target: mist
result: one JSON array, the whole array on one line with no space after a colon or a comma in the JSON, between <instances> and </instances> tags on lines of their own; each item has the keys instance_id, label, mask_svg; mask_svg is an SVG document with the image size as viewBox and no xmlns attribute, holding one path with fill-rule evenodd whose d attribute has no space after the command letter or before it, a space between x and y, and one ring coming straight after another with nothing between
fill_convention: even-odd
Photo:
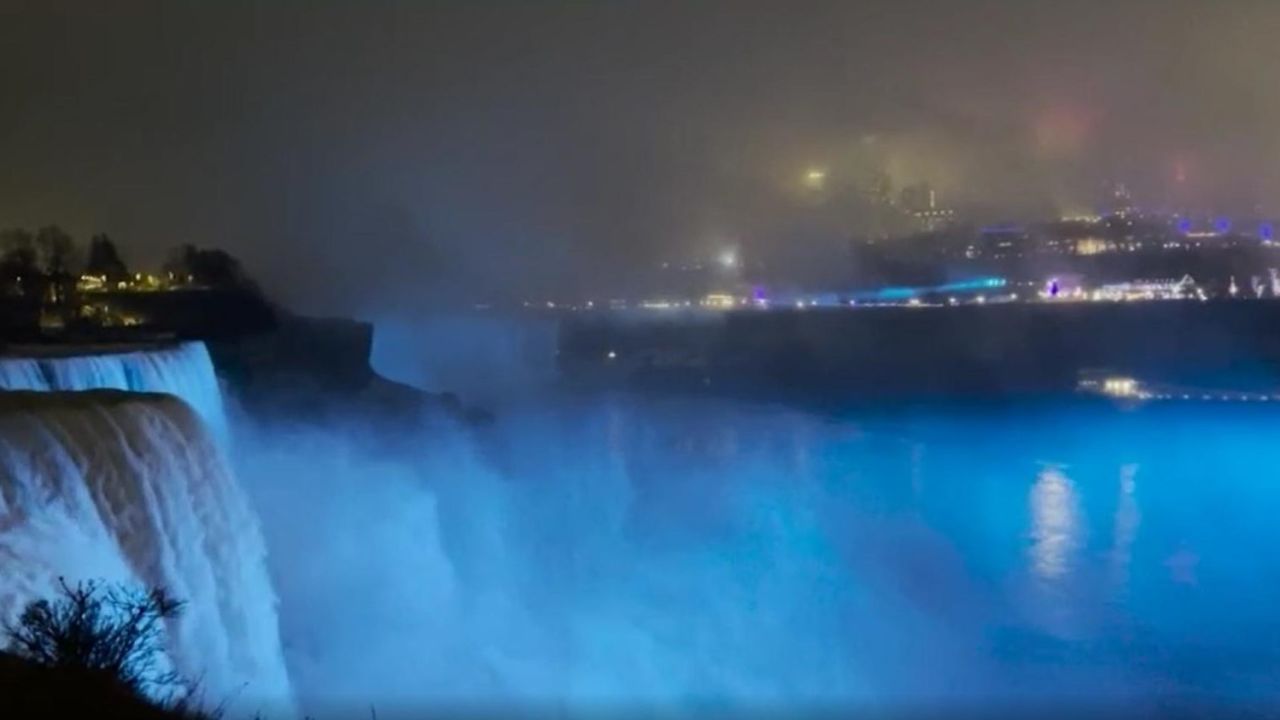
<instances>
[{"instance_id":1,"label":"mist","mask_svg":"<svg viewBox=\"0 0 1280 720\"><path fill-rule=\"evenodd\" d=\"M1269 442L1258 411L1225 406L1211 413L1175 408L1134 413L1071 403L990 410L956 404L827 413L725 400L543 393L510 399L492 425L474 428L436 420L400 429L411 450L390 453L384 439L366 429L234 418L236 468L260 515L280 606L281 634L294 691L305 713L411 715L432 710L585 713L867 709L899 712L1088 702L1127 712L1149 711L1170 695L1249 702L1266 696L1275 651L1259 649L1240 628L1265 621L1276 592L1240 584L1263 559L1247 550L1272 543L1277 498L1250 464ZM402 330L379 339L378 366L416 368L423 378L436 377L443 361L421 359L413 334ZM450 324L455 369L493 344L493 327ZM1196 514L1207 507L1234 520L1210 532ZM504 371L476 364L476 375ZM1150 662L1127 664L1137 650Z\"/></svg>"}]
</instances>

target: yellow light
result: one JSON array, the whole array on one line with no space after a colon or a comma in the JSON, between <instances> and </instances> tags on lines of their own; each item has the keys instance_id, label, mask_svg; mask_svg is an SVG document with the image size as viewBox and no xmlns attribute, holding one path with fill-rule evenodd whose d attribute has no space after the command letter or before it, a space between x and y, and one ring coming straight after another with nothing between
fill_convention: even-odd
<instances>
[{"instance_id":1,"label":"yellow light","mask_svg":"<svg viewBox=\"0 0 1280 720\"><path fill-rule=\"evenodd\" d=\"M735 299L732 295L724 294L709 294L703 298L702 305L711 308L722 308L720 309L732 308L735 304Z\"/></svg>"},{"instance_id":2,"label":"yellow light","mask_svg":"<svg viewBox=\"0 0 1280 720\"><path fill-rule=\"evenodd\" d=\"M825 170L814 168L807 171L804 177L805 184L812 189L821 189L824 185L827 174Z\"/></svg>"}]
</instances>

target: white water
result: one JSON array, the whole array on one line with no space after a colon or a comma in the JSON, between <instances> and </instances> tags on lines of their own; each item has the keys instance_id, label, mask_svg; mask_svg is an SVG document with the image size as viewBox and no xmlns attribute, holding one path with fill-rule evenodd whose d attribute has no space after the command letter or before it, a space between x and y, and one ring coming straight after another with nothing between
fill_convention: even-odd
<instances>
[{"instance_id":1,"label":"white water","mask_svg":"<svg viewBox=\"0 0 1280 720\"><path fill-rule=\"evenodd\" d=\"M163 587L188 604L170 628L170 659L184 676L198 681L206 701L246 715L261 711L279 718L292 705L279 637L276 601L267 571L265 551L258 520L226 464L219 444L226 427L217 383L204 345L193 343L167 349L99 356L0 360L0 385L8 389L25 388L47 392L0 392L0 613L11 618L29 600L53 596L59 576L72 582L93 579ZM164 392L169 395L111 391L57 392L99 387Z\"/></svg>"},{"instance_id":2,"label":"white water","mask_svg":"<svg viewBox=\"0 0 1280 720\"><path fill-rule=\"evenodd\" d=\"M167 347L123 352L66 356L0 358L0 390L72 391L94 389L110 389L173 394L189 403L219 437L226 437L226 424L221 395L207 350L201 342L189 342Z\"/></svg>"}]
</instances>

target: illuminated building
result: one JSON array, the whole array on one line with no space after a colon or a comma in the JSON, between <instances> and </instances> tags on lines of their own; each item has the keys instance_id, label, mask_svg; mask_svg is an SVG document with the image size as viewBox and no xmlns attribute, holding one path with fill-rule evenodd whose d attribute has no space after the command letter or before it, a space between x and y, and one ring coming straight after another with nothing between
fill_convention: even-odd
<instances>
[{"instance_id":1,"label":"illuminated building","mask_svg":"<svg viewBox=\"0 0 1280 720\"><path fill-rule=\"evenodd\" d=\"M731 309L739 304L738 299L731 295L727 294L712 293L705 296L702 300L700 304L704 307L716 309Z\"/></svg>"},{"instance_id":2,"label":"illuminated building","mask_svg":"<svg viewBox=\"0 0 1280 720\"><path fill-rule=\"evenodd\" d=\"M1116 250L1116 243L1097 237L1087 237L1075 241L1074 250L1076 255L1086 256L1112 252Z\"/></svg>"},{"instance_id":3,"label":"illuminated building","mask_svg":"<svg viewBox=\"0 0 1280 720\"><path fill-rule=\"evenodd\" d=\"M76 285L79 292L98 292L107 289L107 277L104 275L81 275L78 280Z\"/></svg>"},{"instance_id":4,"label":"illuminated building","mask_svg":"<svg viewBox=\"0 0 1280 720\"><path fill-rule=\"evenodd\" d=\"M1117 181L1112 184L1108 194L1107 205L1110 213L1121 218L1125 218L1135 213L1136 209L1130 191L1124 182Z\"/></svg>"},{"instance_id":5,"label":"illuminated building","mask_svg":"<svg viewBox=\"0 0 1280 720\"><path fill-rule=\"evenodd\" d=\"M953 210L938 206L936 192L928 183L918 183L904 188L900 194L900 204L904 212L908 213L924 231L931 232L936 231L949 225L955 221L955 214Z\"/></svg>"},{"instance_id":6,"label":"illuminated building","mask_svg":"<svg viewBox=\"0 0 1280 720\"><path fill-rule=\"evenodd\" d=\"M1093 292L1091 299L1114 301L1151 300L1173 300L1194 297L1197 291L1195 281L1188 275L1178 280L1165 279L1153 280L1140 280L1104 285Z\"/></svg>"}]
</instances>

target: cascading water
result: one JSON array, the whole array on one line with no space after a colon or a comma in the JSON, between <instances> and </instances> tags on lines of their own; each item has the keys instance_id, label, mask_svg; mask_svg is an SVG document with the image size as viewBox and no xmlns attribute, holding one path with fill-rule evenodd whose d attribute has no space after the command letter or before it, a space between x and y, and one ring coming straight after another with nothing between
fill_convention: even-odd
<instances>
[{"instance_id":1,"label":"cascading water","mask_svg":"<svg viewBox=\"0 0 1280 720\"><path fill-rule=\"evenodd\" d=\"M292 700L280 645L275 595L266 568L265 548L257 518L227 466L219 445L226 431L220 396L206 349L196 342L170 348L87 357L52 357L0 360L0 387L44 392L0 392L0 614L11 618L28 600L53 596L59 576L71 581L94 579L162 587L187 604L170 629L170 659L185 677L198 680L205 699L239 711L288 714ZM118 390L58 392L104 387Z\"/></svg>"},{"instance_id":2,"label":"cascading water","mask_svg":"<svg viewBox=\"0 0 1280 720\"><path fill-rule=\"evenodd\" d=\"M225 437L226 425L221 395L208 352L202 342L188 342L169 346L121 352L0 358L0 390L72 391L94 389L111 389L141 392L162 392L180 397L191 406L219 437Z\"/></svg>"},{"instance_id":3,"label":"cascading water","mask_svg":"<svg viewBox=\"0 0 1280 720\"><path fill-rule=\"evenodd\" d=\"M0 389L13 390L50 390L49 383L39 362L29 358L13 358L9 359L0 359Z\"/></svg>"}]
</instances>

